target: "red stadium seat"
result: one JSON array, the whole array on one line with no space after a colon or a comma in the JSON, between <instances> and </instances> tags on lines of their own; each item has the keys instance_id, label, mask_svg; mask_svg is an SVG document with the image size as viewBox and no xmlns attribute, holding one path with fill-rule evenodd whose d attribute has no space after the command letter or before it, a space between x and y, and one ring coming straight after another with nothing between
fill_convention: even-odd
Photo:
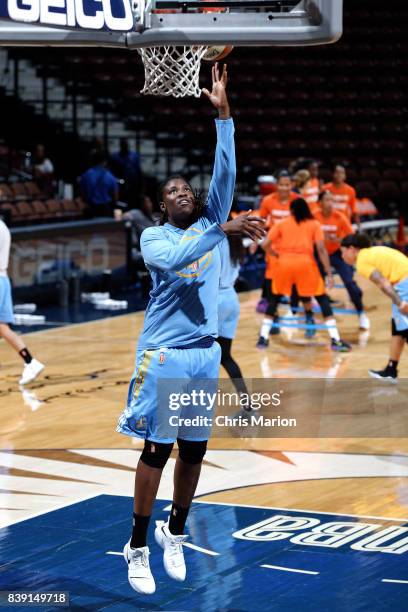
<instances>
[{"instance_id":1,"label":"red stadium seat","mask_svg":"<svg viewBox=\"0 0 408 612\"><path fill-rule=\"evenodd\" d=\"M356 183L355 187L358 198L367 198L374 199L377 193L376 189L374 185L371 181L361 181Z\"/></svg>"},{"instance_id":2,"label":"red stadium seat","mask_svg":"<svg viewBox=\"0 0 408 612\"><path fill-rule=\"evenodd\" d=\"M378 193L381 198L385 200L395 201L399 199L401 195L401 191L398 185L395 181L383 180L378 182Z\"/></svg>"},{"instance_id":3,"label":"red stadium seat","mask_svg":"<svg viewBox=\"0 0 408 612\"><path fill-rule=\"evenodd\" d=\"M82 200L83 199L79 197L75 199L75 204L80 215L83 216L84 213L87 207L86 203Z\"/></svg>"},{"instance_id":4,"label":"red stadium seat","mask_svg":"<svg viewBox=\"0 0 408 612\"><path fill-rule=\"evenodd\" d=\"M15 182L10 185L13 195L15 200L26 200L27 196L27 192L26 191L23 183L19 182Z\"/></svg>"},{"instance_id":5,"label":"red stadium seat","mask_svg":"<svg viewBox=\"0 0 408 612\"><path fill-rule=\"evenodd\" d=\"M62 219L60 218L64 216L64 209L61 201L54 199L48 199L45 203L47 208L49 212L49 218L52 219Z\"/></svg>"},{"instance_id":6,"label":"red stadium seat","mask_svg":"<svg viewBox=\"0 0 408 612\"><path fill-rule=\"evenodd\" d=\"M24 184L25 191L27 195L28 196L33 199L40 199L44 197L44 195L41 191L37 184L33 181L29 181L25 183Z\"/></svg>"},{"instance_id":7,"label":"red stadium seat","mask_svg":"<svg viewBox=\"0 0 408 612\"><path fill-rule=\"evenodd\" d=\"M0 203L0 211L4 214L5 218L10 220L11 224L16 224L20 223L22 219L19 211L14 203L6 202Z\"/></svg>"},{"instance_id":8,"label":"red stadium seat","mask_svg":"<svg viewBox=\"0 0 408 612\"><path fill-rule=\"evenodd\" d=\"M50 212L47 207L44 201L36 200L31 201L31 206L34 212L35 217L39 220L43 220L44 221L50 217Z\"/></svg>"},{"instance_id":9,"label":"red stadium seat","mask_svg":"<svg viewBox=\"0 0 408 612\"><path fill-rule=\"evenodd\" d=\"M392 168L388 169L385 169L383 173L383 179L397 181L401 181L404 179L404 175L403 171L398 168Z\"/></svg>"},{"instance_id":10,"label":"red stadium seat","mask_svg":"<svg viewBox=\"0 0 408 612\"><path fill-rule=\"evenodd\" d=\"M66 199L61 202L62 206L62 215L65 217L73 218L77 218L79 216L79 212L74 200Z\"/></svg>"},{"instance_id":11,"label":"red stadium seat","mask_svg":"<svg viewBox=\"0 0 408 612\"><path fill-rule=\"evenodd\" d=\"M13 192L10 187L7 183L0 183L0 202L14 199L14 196Z\"/></svg>"},{"instance_id":12,"label":"red stadium seat","mask_svg":"<svg viewBox=\"0 0 408 612\"><path fill-rule=\"evenodd\" d=\"M17 201L14 205L20 217L21 221L27 222L29 221L38 220L38 217L36 217L34 210L31 206L27 201Z\"/></svg>"},{"instance_id":13,"label":"red stadium seat","mask_svg":"<svg viewBox=\"0 0 408 612\"><path fill-rule=\"evenodd\" d=\"M361 179L371 181L377 181L381 178L381 174L380 173L376 168L370 167L368 168L362 168L360 173Z\"/></svg>"}]
</instances>

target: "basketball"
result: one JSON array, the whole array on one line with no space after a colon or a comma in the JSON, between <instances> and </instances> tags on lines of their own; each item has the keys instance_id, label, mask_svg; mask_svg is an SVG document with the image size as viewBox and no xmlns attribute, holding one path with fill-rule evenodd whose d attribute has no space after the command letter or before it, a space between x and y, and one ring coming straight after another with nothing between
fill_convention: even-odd
<instances>
[{"instance_id":1,"label":"basketball","mask_svg":"<svg viewBox=\"0 0 408 612\"><path fill-rule=\"evenodd\" d=\"M223 46L222 44L218 46L210 46L207 50L202 59L207 61L214 62L219 61L223 59L229 55L233 49L232 45Z\"/></svg>"}]
</instances>

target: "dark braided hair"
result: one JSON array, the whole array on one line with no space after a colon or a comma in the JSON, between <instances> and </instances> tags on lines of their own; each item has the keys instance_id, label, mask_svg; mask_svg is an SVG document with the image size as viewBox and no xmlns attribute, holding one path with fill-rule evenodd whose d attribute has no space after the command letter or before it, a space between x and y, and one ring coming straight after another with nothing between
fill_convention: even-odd
<instances>
[{"instance_id":1,"label":"dark braided hair","mask_svg":"<svg viewBox=\"0 0 408 612\"><path fill-rule=\"evenodd\" d=\"M172 175L167 178L159 184L157 195L158 202L163 202L163 192L167 184L172 180L176 179L180 179L186 181L189 185L192 190L194 197L195 201L195 205L194 210L192 214L191 223L194 223L203 213L204 209L206 205L206 200L205 195L203 190L193 189L186 179L181 175ZM160 221L160 225L164 225L168 220L168 215L167 210L162 212Z\"/></svg>"},{"instance_id":2,"label":"dark braided hair","mask_svg":"<svg viewBox=\"0 0 408 612\"><path fill-rule=\"evenodd\" d=\"M290 207L291 212L295 218L296 222L299 224L304 221L314 218L310 211L309 206L303 198L297 198L291 202Z\"/></svg>"},{"instance_id":3,"label":"dark braided hair","mask_svg":"<svg viewBox=\"0 0 408 612\"><path fill-rule=\"evenodd\" d=\"M242 236L235 234L226 235L229 243L230 251L230 256L232 261L234 265L243 262L245 255L245 249L242 242Z\"/></svg>"}]
</instances>

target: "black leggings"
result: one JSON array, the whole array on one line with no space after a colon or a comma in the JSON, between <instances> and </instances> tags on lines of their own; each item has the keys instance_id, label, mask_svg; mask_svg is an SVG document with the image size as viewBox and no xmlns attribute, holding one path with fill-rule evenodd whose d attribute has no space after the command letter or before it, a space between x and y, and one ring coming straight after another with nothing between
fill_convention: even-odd
<instances>
[{"instance_id":1,"label":"black leggings","mask_svg":"<svg viewBox=\"0 0 408 612\"><path fill-rule=\"evenodd\" d=\"M319 296L315 296L316 301L318 302L322 313L325 318L332 317L333 313L328 296L325 294ZM281 297L281 296L277 294L272 293L269 297L269 301L268 306L266 310L266 314L271 317L275 316ZM299 296L298 298L304 303L310 302L311 298L307 297Z\"/></svg>"},{"instance_id":2,"label":"black leggings","mask_svg":"<svg viewBox=\"0 0 408 612\"><path fill-rule=\"evenodd\" d=\"M232 339L222 337L218 337L217 340L221 347L221 365L224 367L232 381L238 393L248 393L240 368L236 361L232 358L231 353Z\"/></svg>"}]
</instances>

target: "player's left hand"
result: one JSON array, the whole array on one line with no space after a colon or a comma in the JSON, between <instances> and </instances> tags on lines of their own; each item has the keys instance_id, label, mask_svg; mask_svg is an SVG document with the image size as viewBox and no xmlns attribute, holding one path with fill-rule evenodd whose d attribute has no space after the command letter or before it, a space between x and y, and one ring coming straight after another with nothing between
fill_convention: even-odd
<instances>
[{"instance_id":1,"label":"player's left hand","mask_svg":"<svg viewBox=\"0 0 408 612\"><path fill-rule=\"evenodd\" d=\"M219 117L222 119L226 119L230 117L229 105L226 90L228 76L227 75L227 67L224 63L221 77L220 74L218 63L216 63L212 68L212 89L211 93L207 88L202 89L203 94L207 96L213 105L219 112Z\"/></svg>"},{"instance_id":2,"label":"player's left hand","mask_svg":"<svg viewBox=\"0 0 408 612\"><path fill-rule=\"evenodd\" d=\"M221 227L225 233L230 235L237 234L248 237L255 241L263 239L266 234L264 227L264 219L253 215L251 210L250 210L221 225Z\"/></svg>"},{"instance_id":3,"label":"player's left hand","mask_svg":"<svg viewBox=\"0 0 408 612\"><path fill-rule=\"evenodd\" d=\"M334 280L332 275L328 275L326 278L326 283L328 290L333 289L334 285Z\"/></svg>"}]
</instances>

